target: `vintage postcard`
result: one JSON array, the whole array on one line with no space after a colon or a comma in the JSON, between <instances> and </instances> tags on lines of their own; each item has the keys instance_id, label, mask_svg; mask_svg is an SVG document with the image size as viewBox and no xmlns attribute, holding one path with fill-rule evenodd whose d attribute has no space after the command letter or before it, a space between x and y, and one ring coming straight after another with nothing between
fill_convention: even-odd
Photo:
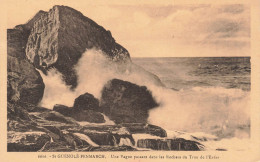
<instances>
[{"instance_id":1,"label":"vintage postcard","mask_svg":"<svg viewBox=\"0 0 260 162\"><path fill-rule=\"evenodd\" d=\"M260 69L259 65L260 5L259 1L182 1L114 0L110 1L102 0L95 1L81 0L72 1L64 0L10 0L3 3L2 9L1 34L1 91L1 158L6 161L152 161L260 161Z\"/></svg>"}]
</instances>

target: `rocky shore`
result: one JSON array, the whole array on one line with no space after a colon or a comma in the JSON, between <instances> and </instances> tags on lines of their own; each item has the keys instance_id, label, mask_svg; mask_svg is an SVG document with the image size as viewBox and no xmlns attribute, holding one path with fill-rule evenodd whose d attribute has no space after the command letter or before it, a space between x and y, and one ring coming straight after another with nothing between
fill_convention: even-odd
<instances>
[{"instance_id":1,"label":"rocky shore","mask_svg":"<svg viewBox=\"0 0 260 162\"><path fill-rule=\"evenodd\" d=\"M127 50L116 42L109 31L100 26L79 12L69 7L63 6L55 6L47 12L43 11L39 11L34 17L25 24L19 25L12 29L7 29L8 52L8 73L7 90L8 88L7 123L8 131L7 150L11 152L34 152L38 151L55 152L60 151L64 152L71 151L125 151L150 150L185 150L194 151L201 150L200 143L179 138L169 139L165 130L157 126L149 124L147 120L149 111L150 110L159 106L161 104L156 102L148 88L145 86L140 86L130 82L114 78L110 80L104 85L100 99L95 98L92 94L86 92L76 98L72 107L69 107L65 105L57 104L51 109L39 106L44 93L45 84L38 70L46 74L49 69L54 68L58 70L62 75L64 82L73 89L78 85L77 76L74 68L84 51L94 48L103 51L107 58L111 60L116 64L126 64L131 63L131 58ZM151 135L152 139L139 137L135 138L139 134L146 134ZM107 122L109 117L110 123Z\"/></svg>"}]
</instances>

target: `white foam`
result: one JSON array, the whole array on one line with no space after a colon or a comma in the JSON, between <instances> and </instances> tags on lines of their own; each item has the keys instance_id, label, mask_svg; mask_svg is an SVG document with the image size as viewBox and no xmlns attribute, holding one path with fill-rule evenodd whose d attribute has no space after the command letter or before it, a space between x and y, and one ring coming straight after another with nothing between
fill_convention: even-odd
<instances>
[{"instance_id":1,"label":"white foam","mask_svg":"<svg viewBox=\"0 0 260 162\"><path fill-rule=\"evenodd\" d=\"M133 146L130 139L128 138L120 138L119 146L131 146L132 147Z\"/></svg>"},{"instance_id":2,"label":"white foam","mask_svg":"<svg viewBox=\"0 0 260 162\"><path fill-rule=\"evenodd\" d=\"M85 141L89 144L95 147L98 147L99 145L92 141L87 135L79 133L72 133L77 136L81 139Z\"/></svg>"},{"instance_id":3,"label":"white foam","mask_svg":"<svg viewBox=\"0 0 260 162\"><path fill-rule=\"evenodd\" d=\"M75 98L84 93L88 92L100 99L101 95L101 91L105 83L111 79L116 78L128 81L140 85L144 85L148 87L156 101L161 105L154 109L150 110L148 119L151 124L157 125L167 130L189 132L181 135L188 139L192 139L192 133L197 132L203 132L204 136L196 134L197 138L205 139L214 139L213 137L205 136L205 134L214 134L222 137L225 137L231 134L240 139L245 137L249 137L249 131L243 128L250 127L250 92L246 92L239 89L227 89L220 87L197 87L190 89L184 89L179 91L175 91L159 86L158 81L154 75L152 75L141 68L131 63L121 64L116 64L105 57L101 51L93 50L95 49L86 51L75 67L79 79L78 86L74 91L70 91L69 87L66 86L62 80L60 73L53 69L49 71L47 76L41 73L45 84L45 90L43 99L41 105L52 109L54 104L61 104L69 106L72 106ZM179 136L180 134L174 132L171 137ZM111 121L107 120L105 124L115 124ZM94 124L92 123L86 123L81 122L81 124ZM228 142L223 142L223 144L228 144Z\"/></svg>"}]
</instances>

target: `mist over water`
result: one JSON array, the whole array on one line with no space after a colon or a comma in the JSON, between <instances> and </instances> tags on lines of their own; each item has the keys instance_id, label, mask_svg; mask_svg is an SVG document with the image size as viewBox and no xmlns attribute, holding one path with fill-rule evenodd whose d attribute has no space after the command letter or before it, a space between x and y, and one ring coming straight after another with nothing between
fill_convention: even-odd
<instances>
[{"instance_id":1,"label":"mist over water","mask_svg":"<svg viewBox=\"0 0 260 162\"><path fill-rule=\"evenodd\" d=\"M131 62L124 64L118 64L111 61L100 51L93 49L85 52L75 67L78 77L78 87L73 92L62 80L61 74L55 69L49 70L47 75L41 74L45 84L45 92L41 104L43 106L52 109L55 104L60 104L72 106L76 97L87 92L93 94L96 98L100 99L103 86L108 81L114 78L125 80L140 85L145 85L151 91L153 96L160 106L149 111L149 115L148 122L152 124L160 126L169 131L182 131L190 133L201 132L205 134L211 134L220 139L225 138L234 138L243 139L249 137L250 121L250 91L246 91L238 88L229 88L218 86L200 86L196 85L184 87L178 91L173 90L160 85L158 78L141 67ZM168 73L171 77L175 73L176 77L180 76L184 78L195 78L186 74L189 69L177 69L180 71L164 71L164 77ZM150 64L151 68L156 68L156 63ZM173 78L175 83L179 78ZM181 70L186 73L182 75ZM185 85L182 81L180 85ZM225 141L221 144L229 143Z\"/></svg>"},{"instance_id":2,"label":"mist over water","mask_svg":"<svg viewBox=\"0 0 260 162\"><path fill-rule=\"evenodd\" d=\"M238 89L225 89L220 87L216 88L206 88L196 87L191 89L177 92L169 89L157 88L152 88L152 91L160 105L159 107L154 109L150 110L149 122L156 125L159 125L166 129L171 130L178 130L190 132L200 132L213 133L219 136L231 136L236 134L237 129L243 129L240 127L249 127L250 123L250 110L249 103L250 97L248 92L244 92ZM240 136L245 136L241 134L237 134Z\"/></svg>"}]
</instances>

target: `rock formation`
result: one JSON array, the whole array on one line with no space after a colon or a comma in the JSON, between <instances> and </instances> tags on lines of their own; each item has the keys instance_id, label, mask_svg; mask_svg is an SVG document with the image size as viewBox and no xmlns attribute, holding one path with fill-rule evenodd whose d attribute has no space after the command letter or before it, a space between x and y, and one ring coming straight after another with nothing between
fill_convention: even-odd
<instances>
[{"instance_id":1,"label":"rock formation","mask_svg":"<svg viewBox=\"0 0 260 162\"><path fill-rule=\"evenodd\" d=\"M141 139L137 141L137 146L141 148L149 148L155 150L167 150L184 151L198 151L200 150L199 146L202 145L197 142L192 141L183 139L182 138L178 138L176 139Z\"/></svg>"},{"instance_id":2,"label":"rock formation","mask_svg":"<svg viewBox=\"0 0 260 162\"><path fill-rule=\"evenodd\" d=\"M33 103L34 104L38 104L42 97L44 92L44 84L42 79L38 71L27 61L25 51L27 41L32 25L44 12L40 11L27 23L22 25L17 26L13 29L7 29L7 51L8 57L7 55L8 63L7 61L8 81L7 85L8 89L8 101L17 102L17 101Z\"/></svg>"},{"instance_id":3,"label":"rock formation","mask_svg":"<svg viewBox=\"0 0 260 162\"><path fill-rule=\"evenodd\" d=\"M64 151L133 151L137 150L134 145L140 146L140 148L147 148L157 150L161 149L164 144L163 150L175 150L177 145L181 143L181 150L192 150L197 149L192 143L187 145L187 141L181 141L177 144L168 139L167 144L171 143L170 147L166 148L164 138L168 137L165 130L157 126L151 125L147 123L148 111L158 105L152 96L150 91L144 86L139 86L132 83L116 79L109 81L103 89L100 103L93 95L87 93L83 94L76 98L73 107L69 107L62 105L55 105L53 110L38 106L43 96L45 86L39 72L35 69L37 68L45 72L50 68L54 67L63 74L64 81L73 88L77 86L77 78L74 68L83 52L89 49L94 48L102 51L110 59L116 63L123 65L131 62L128 51L114 40L111 33L77 11L69 7L61 6L55 6L48 12L40 11L29 21L25 24L19 25L12 29L8 29L7 34L8 52L8 80L7 85L8 91L7 95L8 99L7 110L7 151L12 151L16 152L25 151L49 151L53 152ZM131 70L136 71L147 76L148 80L154 80L155 84L161 85L160 79L156 76L148 72L137 66L133 66ZM134 134L147 134L158 137L160 140L155 141L148 139L134 139ZM118 124L104 125L105 119L102 113L106 114L111 119ZM83 125L90 121L91 124Z\"/></svg>"},{"instance_id":4,"label":"rock formation","mask_svg":"<svg viewBox=\"0 0 260 162\"><path fill-rule=\"evenodd\" d=\"M98 113L99 107L99 101L92 95L88 93L86 93L82 95L75 99L74 106L72 107L68 107L64 105L62 105L56 104L53 108L53 110L58 112L64 115L65 116L71 117L78 121L84 121L94 123L103 123L105 122L104 117L99 111Z\"/></svg>"},{"instance_id":5,"label":"rock formation","mask_svg":"<svg viewBox=\"0 0 260 162\"><path fill-rule=\"evenodd\" d=\"M109 118L117 123L146 123L148 116L148 110L149 110L158 106L158 104L153 98L150 91L144 86L139 86L135 84L117 79L113 79L108 82L104 87L102 91L101 101L100 105L102 110L104 114L108 116Z\"/></svg>"},{"instance_id":6,"label":"rock formation","mask_svg":"<svg viewBox=\"0 0 260 162\"><path fill-rule=\"evenodd\" d=\"M54 67L63 74L64 79L67 85L72 85L74 88L77 84L77 77L73 67L78 61L82 54L88 49L95 48L103 51L110 58L115 61L124 61L122 62L130 61L130 57L128 51L123 47L117 43L115 41L110 32L106 30L100 26L90 19L86 17L81 13L69 7L63 6L55 6L47 13L42 14L40 18L35 22L30 34L27 44L26 49L26 55L29 60L37 67L43 69L47 69L51 67Z\"/></svg>"},{"instance_id":7,"label":"rock formation","mask_svg":"<svg viewBox=\"0 0 260 162\"><path fill-rule=\"evenodd\" d=\"M73 107L76 109L83 110L94 110L98 111L99 109L99 103L98 99L95 98L92 94L86 93L82 95L81 95L75 99Z\"/></svg>"}]
</instances>

